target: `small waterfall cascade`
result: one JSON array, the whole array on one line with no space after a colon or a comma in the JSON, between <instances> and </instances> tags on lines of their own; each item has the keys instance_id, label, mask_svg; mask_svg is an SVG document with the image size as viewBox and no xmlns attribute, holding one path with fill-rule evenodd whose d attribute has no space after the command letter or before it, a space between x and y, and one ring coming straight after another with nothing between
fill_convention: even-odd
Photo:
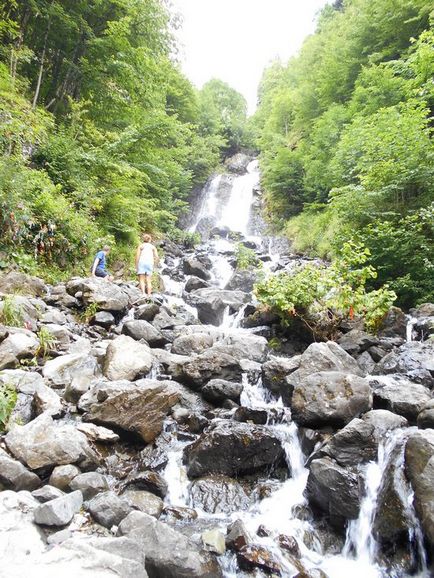
<instances>
[{"instance_id":1,"label":"small waterfall cascade","mask_svg":"<svg viewBox=\"0 0 434 578\"><path fill-rule=\"evenodd\" d=\"M234 231L238 231L245 235L248 235L248 226L250 215L250 208L252 203L254 187L259 184L259 172L258 161L254 159L247 167L247 173L234 179L229 201L224 208L219 224L223 225Z\"/></svg>"}]
</instances>

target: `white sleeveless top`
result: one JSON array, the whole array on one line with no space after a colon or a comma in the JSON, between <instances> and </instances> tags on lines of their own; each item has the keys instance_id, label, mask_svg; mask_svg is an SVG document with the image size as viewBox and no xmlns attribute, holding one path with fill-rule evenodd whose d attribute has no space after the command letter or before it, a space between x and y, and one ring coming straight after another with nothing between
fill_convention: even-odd
<instances>
[{"instance_id":1,"label":"white sleeveless top","mask_svg":"<svg viewBox=\"0 0 434 578\"><path fill-rule=\"evenodd\" d=\"M143 243L141 247L141 251L139 261L140 264L145 264L153 266L154 262L154 255L153 251L154 247L151 243Z\"/></svg>"}]
</instances>

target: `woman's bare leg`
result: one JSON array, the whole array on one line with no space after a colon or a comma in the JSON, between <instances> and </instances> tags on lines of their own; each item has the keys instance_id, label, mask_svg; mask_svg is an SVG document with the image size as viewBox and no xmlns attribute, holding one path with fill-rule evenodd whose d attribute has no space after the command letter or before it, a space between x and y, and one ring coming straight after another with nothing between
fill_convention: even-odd
<instances>
[{"instance_id":1,"label":"woman's bare leg","mask_svg":"<svg viewBox=\"0 0 434 578\"><path fill-rule=\"evenodd\" d=\"M146 291L145 290L145 282L146 276L142 274L141 274L137 277L139 277L139 284L140 290L143 295L145 295Z\"/></svg>"},{"instance_id":2,"label":"woman's bare leg","mask_svg":"<svg viewBox=\"0 0 434 578\"><path fill-rule=\"evenodd\" d=\"M147 295L151 295L152 291L152 276L148 274L147 273L145 277L146 281L146 291Z\"/></svg>"}]
</instances>

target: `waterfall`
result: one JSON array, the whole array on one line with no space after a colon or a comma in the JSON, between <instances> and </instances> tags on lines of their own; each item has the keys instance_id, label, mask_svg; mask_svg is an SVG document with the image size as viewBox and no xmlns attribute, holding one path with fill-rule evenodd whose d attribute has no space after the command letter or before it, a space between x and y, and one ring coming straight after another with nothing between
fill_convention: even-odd
<instances>
[{"instance_id":1,"label":"waterfall","mask_svg":"<svg viewBox=\"0 0 434 578\"><path fill-rule=\"evenodd\" d=\"M247 173L234 179L229 201L224 209L220 220L220 224L229 227L231 230L240 232L246 236L248 233L248 226L250 215L250 210L253 198L254 187L259 183L259 176L258 161L254 160L247 166Z\"/></svg>"}]
</instances>

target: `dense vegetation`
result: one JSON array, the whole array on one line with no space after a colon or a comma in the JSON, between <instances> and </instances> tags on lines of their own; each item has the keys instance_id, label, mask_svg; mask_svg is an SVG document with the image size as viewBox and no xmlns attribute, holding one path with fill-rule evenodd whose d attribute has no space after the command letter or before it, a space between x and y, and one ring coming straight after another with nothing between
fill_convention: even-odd
<instances>
[{"instance_id":1,"label":"dense vegetation","mask_svg":"<svg viewBox=\"0 0 434 578\"><path fill-rule=\"evenodd\" d=\"M184 77L174 59L173 23L163 1L156 0L11 0L0 7L0 267L15 264L24 270L54 276L87 270L93 251L102 243L111 242L116 249L113 257L131 256L140 231L176 233L176 220L186 205L187 195L195 185L201 184L224 156L236 150L242 141L246 114L246 104L243 97L221 81L212 80L199 91Z\"/></svg>"},{"instance_id":2,"label":"dense vegetation","mask_svg":"<svg viewBox=\"0 0 434 578\"><path fill-rule=\"evenodd\" d=\"M434 104L434 39L432 3L427 0L343 0L327 6L320 15L316 33L306 40L299 55L285 64L276 61L264 73L259 92L259 108L254 119L258 136L268 216L276 229L285 231L294 241L297 249L329 257L338 255L345 240L352 239L370 249L369 263L376 268L378 276L367 280L367 287L377 288L387 281L398 295L398 303L407 307L433 299L434 256L434 155L432 139Z\"/></svg>"}]
</instances>

